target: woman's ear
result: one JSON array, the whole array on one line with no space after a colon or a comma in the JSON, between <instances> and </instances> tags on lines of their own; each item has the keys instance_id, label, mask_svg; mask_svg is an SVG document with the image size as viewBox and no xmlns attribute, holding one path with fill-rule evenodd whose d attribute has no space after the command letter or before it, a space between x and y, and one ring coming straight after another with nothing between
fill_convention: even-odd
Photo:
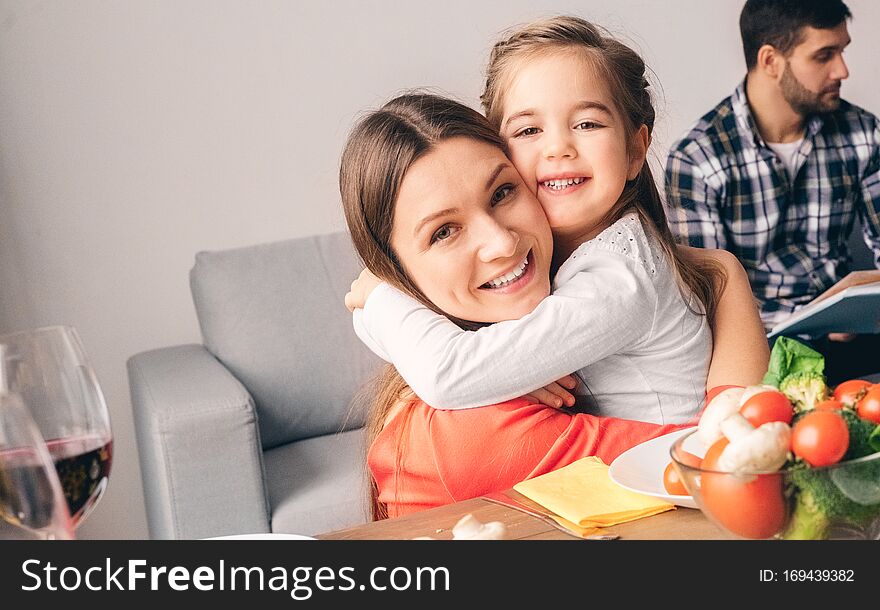
<instances>
[{"instance_id":1,"label":"woman's ear","mask_svg":"<svg viewBox=\"0 0 880 610\"><path fill-rule=\"evenodd\" d=\"M650 137L647 126L643 124L634 134L630 147L630 159L627 177L628 181L634 180L639 174L645 162L648 148L650 144Z\"/></svg>"}]
</instances>

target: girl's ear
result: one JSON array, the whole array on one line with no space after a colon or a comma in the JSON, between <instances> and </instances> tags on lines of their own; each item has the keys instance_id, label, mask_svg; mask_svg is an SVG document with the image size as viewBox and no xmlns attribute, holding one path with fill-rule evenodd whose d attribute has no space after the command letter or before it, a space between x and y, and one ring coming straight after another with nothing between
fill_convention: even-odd
<instances>
[{"instance_id":1,"label":"girl's ear","mask_svg":"<svg viewBox=\"0 0 880 610\"><path fill-rule=\"evenodd\" d=\"M647 126L643 124L633 136L630 146L630 158L627 176L628 181L633 180L638 176L645 162L647 152L650 142L650 137Z\"/></svg>"}]
</instances>

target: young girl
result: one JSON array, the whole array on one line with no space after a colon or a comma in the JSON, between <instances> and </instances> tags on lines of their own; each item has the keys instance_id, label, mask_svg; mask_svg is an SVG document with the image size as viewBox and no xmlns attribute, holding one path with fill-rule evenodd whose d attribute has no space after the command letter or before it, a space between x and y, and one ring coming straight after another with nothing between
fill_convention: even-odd
<instances>
[{"instance_id":1,"label":"young girl","mask_svg":"<svg viewBox=\"0 0 880 610\"><path fill-rule=\"evenodd\" d=\"M654 118L643 61L635 52L585 21L567 16L527 25L493 48L483 101L487 117L506 142L512 162L543 207L554 233L553 293L527 315L468 332L399 291L364 276L353 285L347 304L355 307L355 327L360 337L377 353L393 363L417 396L435 408L453 409L492 404L526 394L575 370L590 392L590 413L664 424L688 421L700 410L708 385L756 383L767 366L768 349L753 302L742 297L740 357L733 360L743 369L733 374L728 368L714 378L708 374L712 348L711 324L724 274L742 287L742 269L732 256L722 252L699 254L675 247L646 157ZM464 298L514 293L530 268L528 253L489 277L474 277ZM449 247L469 229L458 224L453 207L430 219L431 247ZM430 299L431 286L419 286Z\"/></svg>"}]
</instances>

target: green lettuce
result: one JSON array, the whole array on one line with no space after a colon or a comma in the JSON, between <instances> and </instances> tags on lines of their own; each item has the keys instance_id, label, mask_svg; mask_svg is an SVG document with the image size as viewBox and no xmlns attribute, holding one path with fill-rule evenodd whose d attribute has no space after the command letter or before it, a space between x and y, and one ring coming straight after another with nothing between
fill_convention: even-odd
<instances>
[{"instance_id":1,"label":"green lettuce","mask_svg":"<svg viewBox=\"0 0 880 610\"><path fill-rule=\"evenodd\" d=\"M807 373L824 376L824 357L819 353L806 345L788 337L781 336L777 338L771 351L768 371L761 382L778 388L783 380L792 374Z\"/></svg>"}]
</instances>

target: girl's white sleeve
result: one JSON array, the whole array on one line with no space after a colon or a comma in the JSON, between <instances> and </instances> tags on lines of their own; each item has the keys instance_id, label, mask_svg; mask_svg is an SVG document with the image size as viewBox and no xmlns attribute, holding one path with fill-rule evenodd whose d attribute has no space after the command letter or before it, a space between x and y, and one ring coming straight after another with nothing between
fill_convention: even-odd
<instances>
[{"instance_id":1,"label":"girl's white sleeve","mask_svg":"<svg viewBox=\"0 0 880 610\"><path fill-rule=\"evenodd\" d=\"M370 295L360 316L355 316L355 329L359 337L378 355L391 362L419 397L434 408L447 409L469 408L497 403L524 395L611 354L625 352L648 338L653 328L657 297L649 272L635 261L619 253L595 250L581 257L580 268L529 314L519 319L496 323L474 331L465 331L443 316L432 311L410 297L385 284L380 285Z\"/></svg>"},{"instance_id":2,"label":"girl's white sleeve","mask_svg":"<svg viewBox=\"0 0 880 610\"><path fill-rule=\"evenodd\" d=\"M375 354L387 362L391 363L391 358L383 349L372 337L366 328L362 318L363 314L363 309L357 307L353 312L353 324L354 330L359 339ZM394 293L401 294L383 282L377 287L373 291L370 295L371 298L376 292L384 290L390 290L393 296ZM410 299L415 308L423 307L417 301ZM383 297L376 297L380 299Z\"/></svg>"}]
</instances>

